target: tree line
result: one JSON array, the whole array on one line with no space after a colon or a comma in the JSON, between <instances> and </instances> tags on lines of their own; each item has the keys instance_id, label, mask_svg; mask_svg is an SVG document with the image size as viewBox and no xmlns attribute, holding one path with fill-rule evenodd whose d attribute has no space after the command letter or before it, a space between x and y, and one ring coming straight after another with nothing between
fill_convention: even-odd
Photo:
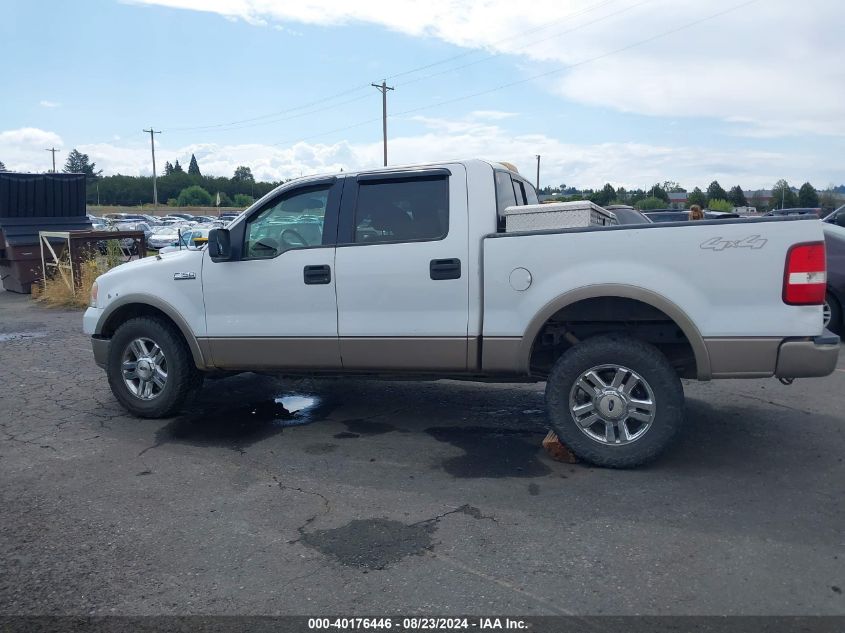
<instances>
[{"instance_id":1,"label":"tree line","mask_svg":"<svg viewBox=\"0 0 845 633\"><path fill-rule=\"evenodd\" d=\"M759 191L753 192L749 198L739 184L726 191L716 179L704 190L696 186L690 193L673 181L658 183L646 190L641 189L627 190L623 187L615 188L608 182L602 189L594 190L590 189L579 191L564 184L554 188L547 187L539 191L544 194L551 195L553 200L560 201L580 200L587 199L601 206L617 204L631 205L641 210L650 210L670 207L670 193L687 193L687 198L683 208L695 205L717 211L729 211L737 207L751 206L762 212L774 209L783 208L806 207L833 209L839 204L834 194L841 188L845 191L845 186L834 188L820 193L807 181L797 191L783 178L774 185L770 199L764 198Z\"/></svg>"},{"instance_id":2,"label":"tree line","mask_svg":"<svg viewBox=\"0 0 845 633\"><path fill-rule=\"evenodd\" d=\"M211 206L216 204L218 193L220 197L220 206L230 206L245 207L278 186L281 182L257 182L248 166L237 166L231 178L202 175L197 158L193 154L186 172L177 160L172 164L167 160L162 174L156 180L158 203L173 206ZM63 170L67 173L85 173L87 178L87 204L129 206L153 203L153 176L129 176L118 174L104 177L87 155L74 149L69 154Z\"/></svg>"}]
</instances>

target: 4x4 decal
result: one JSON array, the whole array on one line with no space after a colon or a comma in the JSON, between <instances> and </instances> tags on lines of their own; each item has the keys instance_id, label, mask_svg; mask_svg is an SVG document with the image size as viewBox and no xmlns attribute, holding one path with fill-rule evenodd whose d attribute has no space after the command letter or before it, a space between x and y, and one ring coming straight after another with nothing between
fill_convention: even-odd
<instances>
[{"instance_id":1,"label":"4x4 decal","mask_svg":"<svg viewBox=\"0 0 845 633\"><path fill-rule=\"evenodd\" d=\"M700 244L700 249L720 251L730 248L743 248L760 249L764 247L768 240L757 235L753 235L739 240L726 240L720 237L715 237Z\"/></svg>"}]
</instances>

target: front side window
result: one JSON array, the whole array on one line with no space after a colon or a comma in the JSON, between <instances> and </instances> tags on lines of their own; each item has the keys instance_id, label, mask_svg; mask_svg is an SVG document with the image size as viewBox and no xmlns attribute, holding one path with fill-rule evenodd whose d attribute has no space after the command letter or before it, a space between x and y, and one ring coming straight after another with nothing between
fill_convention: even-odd
<instances>
[{"instance_id":1,"label":"front side window","mask_svg":"<svg viewBox=\"0 0 845 633\"><path fill-rule=\"evenodd\" d=\"M284 194L249 220L245 231L244 258L272 258L288 250L322 245L323 239L323 231L330 186L328 184Z\"/></svg>"},{"instance_id":2,"label":"front side window","mask_svg":"<svg viewBox=\"0 0 845 633\"><path fill-rule=\"evenodd\" d=\"M444 177L429 177L408 180L366 181L360 183L355 214L355 243L371 243L442 239L448 232L448 179Z\"/></svg>"}]
</instances>

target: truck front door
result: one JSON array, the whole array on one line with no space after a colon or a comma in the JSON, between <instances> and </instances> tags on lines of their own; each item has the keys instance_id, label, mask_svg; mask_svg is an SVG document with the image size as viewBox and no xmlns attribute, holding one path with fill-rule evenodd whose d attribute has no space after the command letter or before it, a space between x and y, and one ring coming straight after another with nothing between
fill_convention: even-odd
<instances>
[{"instance_id":1,"label":"truck front door","mask_svg":"<svg viewBox=\"0 0 845 633\"><path fill-rule=\"evenodd\" d=\"M467 368L468 338L468 246L466 172L461 164L440 168L366 174L348 178L344 188L336 262L340 348L344 369L461 371Z\"/></svg>"},{"instance_id":2,"label":"truck front door","mask_svg":"<svg viewBox=\"0 0 845 633\"><path fill-rule=\"evenodd\" d=\"M307 182L281 192L230 229L233 261L212 262L206 253L202 274L207 326L207 344L216 367L223 369L334 369L341 367L338 340L334 264L338 212L342 188L342 178Z\"/></svg>"}]
</instances>

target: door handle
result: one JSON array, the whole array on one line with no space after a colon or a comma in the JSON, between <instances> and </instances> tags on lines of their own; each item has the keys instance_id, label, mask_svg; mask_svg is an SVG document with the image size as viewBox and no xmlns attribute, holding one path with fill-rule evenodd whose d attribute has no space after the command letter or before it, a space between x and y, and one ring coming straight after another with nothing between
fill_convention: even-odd
<instances>
[{"instance_id":1,"label":"door handle","mask_svg":"<svg viewBox=\"0 0 845 633\"><path fill-rule=\"evenodd\" d=\"M331 281L331 270L329 265L310 265L304 267L303 276L305 285L310 285L329 284Z\"/></svg>"},{"instance_id":2,"label":"door handle","mask_svg":"<svg viewBox=\"0 0 845 633\"><path fill-rule=\"evenodd\" d=\"M455 258L449 259L435 259L430 261L430 278L433 280L438 280L459 279L461 276L461 263L459 259Z\"/></svg>"}]
</instances>

